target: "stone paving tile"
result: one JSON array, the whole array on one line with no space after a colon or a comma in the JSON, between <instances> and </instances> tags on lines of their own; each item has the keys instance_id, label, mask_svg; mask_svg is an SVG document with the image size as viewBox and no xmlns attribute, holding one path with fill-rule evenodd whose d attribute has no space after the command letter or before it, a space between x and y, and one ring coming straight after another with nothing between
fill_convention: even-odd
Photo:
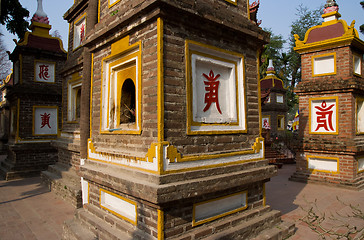
<instances>
[{"instance_id":1,"label":"stone paving tile","mask_svg":"<svg viewBox=\"0 0 364 240\"><path fill-rule=\"evenodd\" d=\"M60 199L53 193L49 192L49 190L40 183L40 177L9 181L0 180L0 240L54 240L61 239L63 228L63 221L73 218L75 209L72 205Z\"/></svg>"},{"instance_id":2,"label":"stone paving tile","mask_svg":"<svg viewBox=\"0 0 364 240\"><path fill-rule=\"evenodd\" d=\"M73 218L75 210L71 204L65 202L40 184L40 177L9 181L0 180L0 240L54 240L61 239L63 222L66 220ZM336 196L346 203L355 205L360 204L360 209L364 212L364 204L361 199L364 199L364 191L360 192L314 184L306 184L288 181L288 179L293 173L295 169L295 165L284 165L282 169L279 169L278 176L274 177L266 185L267 202L273 209L280 210L283 214L282 219L296 224L297 232L288 240L310 240L319 239L317 234L312 231L307 225L300 220L306 213L299 207L309 207L311 202L317 200L317 206L324 212L335 212L346 213L351 209L337 201ZM363 221L359 222L351 221L351 223L358 224L363 224ZM330 221L327 226L334 225Z\"/></svg>"},{"instance_id":3,"label":"stone paving tile","mask_svg":"<svg viewBox=\"0 0 364 240\"><path fill-rule=\"evenodd\" d=\"M342 215L352 213L351 208L339 202L337 198L345 204L351 204L355 206L359 205L359 209L364 212L364 191L357 191L317 184L307 184L288 181L288 178L292 175L295 170L295 165L284 165L283 168L278 170L278 176L272 178L270 182L266 183L266 188L267 204L271 206L273 209L280 210L283 214L282 219L289 222L295 222L297 230L294 236L291 237L290 240L309 240L320 239L316 233L315 233L304 223L300 219L306 215L306 212L301 208L308 209L313 206L315 201L319 211L326 214L325 226L329 227L334 226L339 226L342 224L337 221L330 221L329 216L334 213L336 220L342 220L348 223L348 218L342 218L335 213L339 213ZM363 228L364 226L364 220L349 219L350 224Z\"/></svg>"}]
</instances>

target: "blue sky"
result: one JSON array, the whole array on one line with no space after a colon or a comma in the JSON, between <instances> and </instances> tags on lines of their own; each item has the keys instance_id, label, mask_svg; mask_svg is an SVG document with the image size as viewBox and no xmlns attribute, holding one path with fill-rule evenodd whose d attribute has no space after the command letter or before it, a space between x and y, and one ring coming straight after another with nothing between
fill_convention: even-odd
<instances>
[{"instance_id":1,"label":"blue sky","mask_svg":"<svg viewBox=\"0 0 364 240\"><path fill-rule=\"evenodd\" d=\"M295 12L296 14L296 8L301 4L310 8L314 9L321 5L326 3L326 0L260 0L260 8L258 14L258 19L262 20L261 28L272 28L273 33L282 35L286 40L289 36L290 32L290 26L293 20L296 19ZM62 36L64 47L66 50L68 38L68 23L63 19L63 15L73 4L74 0L43 0L43 8L49 18L52 29L51 31L58 30ZM356 20L356 29L359 29L359 25L364 24L364 11L359 4L361 0L336 0L340 7L339 12L342 16L342 19L346 20L349 25L352 20ZM3 39L7 50L11 51L14 49L15 45L12 40L17 37L8 33L4 26L0 25L0 30L4 35ZM37 4L37 0L20 0L21 4L30 11L30 16L32 16L36 10ZM360 34L360 38L364 41L364 35ZM250 0L251 4L254 0Z\"/></svg>"}]
</instances>

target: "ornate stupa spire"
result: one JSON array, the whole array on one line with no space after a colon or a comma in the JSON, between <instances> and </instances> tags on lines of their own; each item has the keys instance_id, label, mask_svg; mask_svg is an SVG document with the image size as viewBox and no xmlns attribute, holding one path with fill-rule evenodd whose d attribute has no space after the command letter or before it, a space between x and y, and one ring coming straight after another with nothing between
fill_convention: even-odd
<instances>
[{"instance_id":1,"label":"ornate stupa spire","mask_svg":"<svg viewBox=\"0 0 364 240\"><path fill-rule=\"evenodd\" d=\"M37 0L37 10L34 14L32 18L32 22L37 22L42 23L49 24L49 21L46 13L43 11L42 0Z\"/></svg>"},{"instance_id":2,"label":"ornate stupa spire","mask_svg":"<svg viewBox=\"0 0 364 240\"><path fill-rule=\"evenodd\" d=\"M327 22L333 20L337 20L342 16L338 13L339 7L335 0L327 0L327 1L324 7L324 15L321 17L323 17L325 22Z\"/></svg>"},{"instance_id":3,"label":"ornate stupa spire","mask_svg":"<svg viewBox=\"0 0 364 240\"><path fill-rule=\"evenodd\" d=\"M273 60L271 59L269 59L269 64L267 68L267 76L274 76L275 74L275 69L273 64Z\"/></svg>"}]
</instances>

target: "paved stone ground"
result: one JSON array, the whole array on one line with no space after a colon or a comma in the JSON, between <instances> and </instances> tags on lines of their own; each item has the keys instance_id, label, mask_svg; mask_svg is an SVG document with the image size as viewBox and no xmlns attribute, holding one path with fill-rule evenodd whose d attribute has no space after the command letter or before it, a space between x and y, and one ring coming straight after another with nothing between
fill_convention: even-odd
<instances>
[{"instance_id":1,"label":"paved stone ground","mask_svg":"<svg viewBox=\"0 0 364 240\"><path fill-rule=\"evenodd\" d=\"M39 177L9 181L0 180L0 240L54 240L61 239L63 228L63 222L68 219L72 218L75 210L72 205L63 201L41 184Z\"/></svg>"},{"instance_id":2,"label":"paved stone ground","mask_svg":"<svg viewBox=\"0 0 364 240\"><path fill-rule=\"evenodd\" d=\"M337 216L336 213L345 216L352 213L351 207L345 205L359 206L359 208L364 214L364 191L356 191L317 184L307 184L289 181L288 180L295 170L295 165L284 165L283 168L278 170L278 176L274 177L266 185L267 204L269 204L273 209L280 210L283 214L282 219L286 221L295 223L297 230L294 236L291 237L290 240L309 240L320 239L318 234L314 232L304 223L300 219L308 214L302 209L308 209L315 206L314 201L320 210L314 210L318 214L321 212L326 214L326 219L323 225L329 228L343 225L343 223L338 220L343 220L344 222L360 228L364 228L364 219L361 220ZM336 219L335 221L328 219L333 213ZM347 228L339 228L338 231L343 232ZM340 203L341 200L345 204ZM339 198L340 202L336 199Z\"/></svg>"},{"instance_id":3,"label":"paved stone ground","mask_svg":"<svg viewBox=\"0 0 364 240\"><path fill-rule=\"evenodd\" d=\"M0 240L54 240L61 239L63 222L68 219L72 218L74 214L74 209L70 204L65 202L52 193L46 188L40 184L40 177L9 181L0 180ZM294 171L295 165L284 165L282 169L279 169L278 176L272 178L272 181L266 184L267 202L274 209L280 210L283 214L282 218L286 221L295 222L297 229L296 234L289 239L292 240L310 240L319 239L318 236L303 223L299 219L303 217L305 213L299 206L306 208L310 206L309 202L314 202L317 198L317 205L321 211L330 212L349 212L350 208L337 201L336 196L346 203L355 205L361 203L360 208L364 213L364 191L359 192L319 185L298 183L287 181ZM364 219L360 222L350 221L353 224L360 224L364 227ZM336 225L332 222L329 222L328 226Z\"/></svg>"}]
</instances>

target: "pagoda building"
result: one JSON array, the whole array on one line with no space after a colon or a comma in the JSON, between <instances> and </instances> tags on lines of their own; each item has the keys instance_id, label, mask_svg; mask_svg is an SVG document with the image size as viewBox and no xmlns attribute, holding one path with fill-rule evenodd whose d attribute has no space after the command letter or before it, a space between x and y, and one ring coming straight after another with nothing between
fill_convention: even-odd
<instances>
[{"instance_id":1,"label":"pagoda building","mask_svg":"<svg viewBox=\"0 0 364 240\"><path fill-rule=\"evenodd\" d=\"M51 145L51 141L57 138L59 133L61 110L61 92L62 80L59 73L67 57L67 53L63 48L62 42L59 38L53 37L49 34L51 27L47 16L43 10L42 5L42 1L38 0L38 8L31 21L30 32L26 32L22 40L16 43L16 47L10 55L10 59L13 63L13 84L6 87L7 92L6 97L8 101L10 110L10 125L8 141L8 158L1 163L0 173L4 175L7 180L15 178L39 175L41 171L46 169L48 165L54 163L57 159L57 149Z\"/></svg>"},{"instance_id":2,"label":"pagoda building","mask_svg":"<svg viewBox=\"0 0 364 240\"><path fill-rule=\"evenodd\" d=\"M65 17L76 24L86 16L87 21L82 57L82 85L80 121L80 159L79 174L81 178L83 207L77 210L74 219L65 223L64 239L74 239L81 235L86 239L245 239L256 237L260 239L269 232L275 236L284 238L293 233L293 225L282 222L278 211L270 209L265 200L265 184L278 171L264 159L264 140L261 136L260 88L258 75L260 52L269 39L268 34L258 27L255 19L250 19L249 4L248 0L188 0L184 1L164 0L131 1L123 0L90 0L86 1L76 1Z\"/></svg>"},{"instance_id":3,"label":"pagoda building","mask_svg":"<svg viewBox=\"0 0 364 240\"><path fill-rule=\"evenodd\" d=\"M355 21L348 25L346 21L340 19L339 6L335 1L327 1L323 16L324 22L320 25L313 27L306 32L305 38L301 40L295 34L296 44L295 51L301 54L302 74L302 80L295 89L299 97L300 125L299 133L303 140L303 148L297 159L297 168L290 180L309 182L325 183L352 189L362 189L364 185L364 113L363 109L364 95L363 61L364 43L359 37L358 32L354 27Z\"/></svg>"},{"instance_id":4,"label":"pagoda building","mask_svg":"<svg viewBox=\"0 0 364 240\"><path fill-rule=\"evenodd\" d=\"M7 150L6 145L8 141L9 131L8 132L9 127L10 111L9 107L9 103L6 97L7 90L7 86L9 86L13 85L13 73L11 72L0 84L0 152L4 154L5 153L6 155Z\"/></svg>"},{"instance_id":5,"label":"pagoda building","mask_svg":"<svg viewBox=\"0 0 364 240\"><path fill-rule=\"evenodd\" d=\"M286 95L287 89L284 85L283 81L276 76L276 73L273 65L273 61L269 59L269 65L267 69L267 73L266 77L260 80L260 84L262 99L262 125L263 131L269 130L271 136L275 137L284 135L285 130L287 125L287 115L288 107L286 101Z\"/></svg>"}]
</instances>

